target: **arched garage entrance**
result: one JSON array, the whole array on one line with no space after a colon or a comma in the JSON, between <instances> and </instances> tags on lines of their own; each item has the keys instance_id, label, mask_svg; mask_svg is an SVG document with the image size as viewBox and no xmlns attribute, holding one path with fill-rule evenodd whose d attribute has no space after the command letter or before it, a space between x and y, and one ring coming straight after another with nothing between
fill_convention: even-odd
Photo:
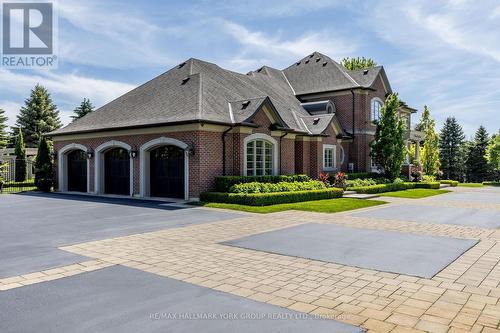
<instances>
[{"instance_id":1,"label":"arched garage entrance","mask_svg":"<svg viewBox=\"0 0 500 333\"><path fill-rule=\"evenodd\" d=\"M189 197L189 156L188 152L189 148L187 144L181 141L171 138L161 137L150 141L141 146L140 151L140 162L141 168L140 172L141 178L140 186L141 192L141 196L146 197L180 198L187 200Z\"/></svg>"},{"instance_id":2,"label":"arched garage entrance","mask_svg":"<svg viewBox=\"0 0 500 333\"><path fill-rule=\"evenodd\" d=\"M67 190L77 192L87 192L87 168L87 158L86 153L82 150L78 149L72 151L67 154Z\"/></svg>"},{"instance_id":3,"label":"arched garage entrance","mask_svg":"<svg viewBox=\"0 0 500 333\"><path fill-rule=\"evenodd\" d=\"M154 197L179 198L184 199L184 150L176 146L170 145L161 146L150 151L150 195Z\"/></svg>"},{"instance_id":4,"label":"arched garage entrance","mask_svg":"<svg viewBox=\"0 0 500 333\"><path fill-rule=\"evenodd\" d=\"M112 148L104 153L104 194L126 195L130 195L130 158L129 153L126 149L119 148Z\"/></svg>"},{"instance_id":5,"label":"arched garage entrance","mask_svg":"<svg viewBox=\"0 0 500 333\"><path fill-rule=\"evenodd\" d=\"M95 161L95 190L97 194L110 194L131 196L133 192L133 160L130 156L131 146L123 142L115 140L111 140L102 144L96 148Z\"/></svg>"},{"instance_id":6,"label":"arched garage entrance","mask_svg":"<svg viewBox=\"0 0 500 333\"><path fill-rule=\"evenodd\" d=\"M65 146L58 150L57 154L58 158L58 190L63 192L68 191L85 192L89 192L89 178L88 174L90 165L87 156L88 148L80 144L73 143Z\"/></svg>"}]
</instances>

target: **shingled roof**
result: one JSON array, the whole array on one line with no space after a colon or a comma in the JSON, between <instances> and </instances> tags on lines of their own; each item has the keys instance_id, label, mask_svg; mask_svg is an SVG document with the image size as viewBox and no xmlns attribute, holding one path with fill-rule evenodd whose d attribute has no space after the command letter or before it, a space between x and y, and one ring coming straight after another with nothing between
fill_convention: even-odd
<instances>
[{"instance_id":1,"label":"shingled roof","mask_svg":"<svg viewBox=\"0 0 500 333\"><path fill-rule=\"evenodd\" d=\"M321 134L336 116L331 114L311 116L301 105L296 95L308 93L370 86L382 68L371 69L369 75L361 73L351 73L331 59L316 52L301 60L299 65L293 65L283 71L266 66L245 75L224 69L212 63L192 58L110 102L91 113L49 134L54 136L66 134L194 122L208 122L232 125L249 123L253 115L265 103L270 104L271 108L276 112L281 123L276 125L296 132L313 135ZM357 82L353 77L360 77Z\"/></svg>"}]
</instances>

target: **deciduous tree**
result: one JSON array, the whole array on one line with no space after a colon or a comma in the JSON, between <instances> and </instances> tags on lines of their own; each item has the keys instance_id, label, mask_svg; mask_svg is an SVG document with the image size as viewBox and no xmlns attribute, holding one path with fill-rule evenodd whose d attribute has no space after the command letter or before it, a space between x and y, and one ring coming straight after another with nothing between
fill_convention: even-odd
<instances>
[{"instance_id":1,"label":"deciduous tree","mask_svg":"<svg viewBox=\"0 0 500 333\"><path fill-rule=\"evenodd\" d=\"M354 70L369 69L374 67L378 64L375 61L369 58L361 57L352 58L346 57L348 58L343 58L341 61L342 66L349 70Z\"/></svg>"},{"instance_id":2,"label":"deciduous tree","mask_svg":"<svg viewBox=\"0 0 500 333\"><path fill-rule=\"evenodd\" d=\"M430 116L430 111L428 107L424 105L424 108L421 119L418 125L416 126L417 130L424 132L424 144L422 150L421 159L422 169L424 174L431 175L436 175L439 170L440 165L439 158L439 137L435 129L435 122Z\"/></svg>"}]
</instances>

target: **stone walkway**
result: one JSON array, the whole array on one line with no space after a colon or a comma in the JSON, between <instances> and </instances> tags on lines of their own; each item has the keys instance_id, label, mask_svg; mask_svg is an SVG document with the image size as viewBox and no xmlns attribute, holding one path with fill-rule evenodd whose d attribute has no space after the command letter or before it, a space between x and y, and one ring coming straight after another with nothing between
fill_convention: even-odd
<instances>
[{"instance_id":1,"label":"stone walkway","mask_svg":"<svg viewBox=\"0 0 500 333\"><path fill-rule=\"evenodd\" d=\"M0 280L0 290L8 289L118 264L298 311L326 315L337 320L366 328L370 332L500 332L500 231L466 226L418 223L406 221L353 217L351 212L332 214L289 211L275 214L255 215L230 220L170 229L67 246L60 249L96 259L92 261L37 273ZM431 279L426 279L354 267L227 246L218 243L264 232L312 222L342 225L359 228L396 231L408 233L478 239L479 243ZM427 199L418 200L392 199L389 205L410 204L416 207L416 213L427 206L451 206L464 207L463 202ZM484 204L468 202L472 208L483 208ZM487 208L500 209L495 203ZM365 210L379 209L374 207Z\"/></svg>"}]
</instances>

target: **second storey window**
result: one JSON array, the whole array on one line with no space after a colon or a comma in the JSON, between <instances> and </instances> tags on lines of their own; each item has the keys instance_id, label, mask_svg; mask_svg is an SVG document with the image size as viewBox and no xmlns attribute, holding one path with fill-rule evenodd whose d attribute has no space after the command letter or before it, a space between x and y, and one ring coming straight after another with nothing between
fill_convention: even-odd
<instances>
[{"instance_id":1,"label":"second storey window","mask_svg":"<svg viewBox=\"0 0 500 333\"><path fill-rule=\"evenodd\" d=\"M274 167L273 144L265 140L259 139L254 140L250 141L246 144L246 176L253 176L272 175Z\"/></svg>"},{"instance_id":2,"label":"second storey window","mask_svg":"<svg viewBox=\"0 0 500 333\"><path fill-rule=\"evenodd\" d=\"M323 170L328 171L333 171L336 167L336 146L334 145L323 145Z\"/></svg>"},{"instance_id":3,"label":"second storey window","mask_svg":"<svg viewBox=\"0 0 500 333\"><path fill-rule=\"evenodd\" d=\"M379 120L381 114L380 114L383 103L382 102L379 98L373 98L371 102L371 121L374 122Z\"/></svg>"}]
</instances>

